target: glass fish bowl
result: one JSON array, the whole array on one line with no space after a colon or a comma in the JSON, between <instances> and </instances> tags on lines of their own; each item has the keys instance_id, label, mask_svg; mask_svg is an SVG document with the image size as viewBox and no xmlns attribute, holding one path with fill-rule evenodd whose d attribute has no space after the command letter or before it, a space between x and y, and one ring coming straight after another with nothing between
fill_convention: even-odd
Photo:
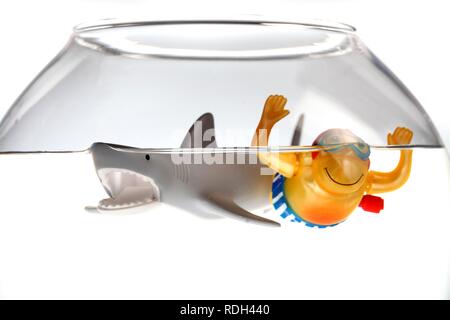
<instances>
[{"instance_id":1,"label":"glass fish bowl","mask_svg":"<svg viewBox=\"0 0 450 320\"><path fill-rule=\"evenodd\" d=\"M0 170L5 209L0 215L0 241L13 243L26 254L18 259L11 250L1 249L7 263L1 267L9 280L0 279L0 295L23 297L56 297L237 298L449 298L450 240L449 160L440 138L426 111L397 77L364 45L353 27L345 24L283 21L255 18L219 20L173 20L131 21L109 20L76 26L68 43L19 96L0 123ZM73 280L51 281L63 275L60 270L70 270L89 257L91 268L78 268ZM134 281L117 280L117 286L104 285L121 270L133 271ZM55 265L54 253L59 251L63 257ZM17 264L31 267L15 272ZM19 239L34 239L30 245Z\"/></svg>"}]
</instances>

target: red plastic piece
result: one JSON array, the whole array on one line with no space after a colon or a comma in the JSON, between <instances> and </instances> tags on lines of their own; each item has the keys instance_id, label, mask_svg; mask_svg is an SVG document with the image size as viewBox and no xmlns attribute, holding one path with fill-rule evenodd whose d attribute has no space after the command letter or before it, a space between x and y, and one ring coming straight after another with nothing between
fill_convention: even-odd
<instances>
[{"instance_id":1,"label":"red plastic piece","mask_svg":"<svg viewBox=\"0 0 450 320\"><path fill-rule=\"evenodd\" d=\"M378 213L382 210L384 209L384 200L380 197L375 196L371 195L364 195L359 205L362 209L369 212Z\"/></svg>"}]
</instances>

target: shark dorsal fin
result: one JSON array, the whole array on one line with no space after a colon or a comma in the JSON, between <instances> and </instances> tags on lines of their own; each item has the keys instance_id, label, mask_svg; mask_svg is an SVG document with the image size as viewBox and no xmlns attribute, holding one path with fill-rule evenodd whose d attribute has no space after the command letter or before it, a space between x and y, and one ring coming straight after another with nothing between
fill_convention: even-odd
<instances>
[{"instance_id":1,"label":"shark dorsal fin","mask_svg":"<svg viewBox=\"0 0 450 320\"><path fill-rule=\"evenodd\" d=\"M215 135L214 119L212 113L205 113L196 120L189 130L184 139L181 145L181 148L216 148L217 146Z\"/></svg>"}]
</instances>

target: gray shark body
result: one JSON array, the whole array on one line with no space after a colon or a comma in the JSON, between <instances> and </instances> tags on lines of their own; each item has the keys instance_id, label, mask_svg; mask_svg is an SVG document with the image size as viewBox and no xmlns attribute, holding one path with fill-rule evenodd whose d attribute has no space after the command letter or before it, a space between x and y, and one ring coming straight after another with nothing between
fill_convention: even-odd
<instances>
[{"instance_id":1,"label":"gray shark body","mask_svg":"<svg viewBox=\"0 0 450 320\"><path fill-rule=\"evenodd\" d=\"M101 143L96 143L91 148L98 176L110 198L100 201L98 208L103 211L123 210L129 208L144 205L156 201L160 201L202 216L206 217L215 215L269 222L268 220L254 214L270 207L270 195L273 176L261 175L261 164L195 164L177 163L171 154L154 153L149 150L143 150ZM230 157L229 154L215 153L215 157Z\"/></svg>"}]
</instances>

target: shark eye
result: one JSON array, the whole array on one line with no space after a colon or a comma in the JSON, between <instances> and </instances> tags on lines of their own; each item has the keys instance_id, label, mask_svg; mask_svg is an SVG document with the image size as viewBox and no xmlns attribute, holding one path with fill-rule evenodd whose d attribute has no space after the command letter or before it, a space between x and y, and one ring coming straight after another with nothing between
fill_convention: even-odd
<instances>
[{"instance_id":1,"label":"shark eye","mask_svg":"<svg viewBox=\"0 0 450 320\"><path fill-rule=\"evenodd\" d=\"M147 161L150 160L150 156L151 155L147 154L146 153L145 158Z\"/></svg>"}]
</instances>

